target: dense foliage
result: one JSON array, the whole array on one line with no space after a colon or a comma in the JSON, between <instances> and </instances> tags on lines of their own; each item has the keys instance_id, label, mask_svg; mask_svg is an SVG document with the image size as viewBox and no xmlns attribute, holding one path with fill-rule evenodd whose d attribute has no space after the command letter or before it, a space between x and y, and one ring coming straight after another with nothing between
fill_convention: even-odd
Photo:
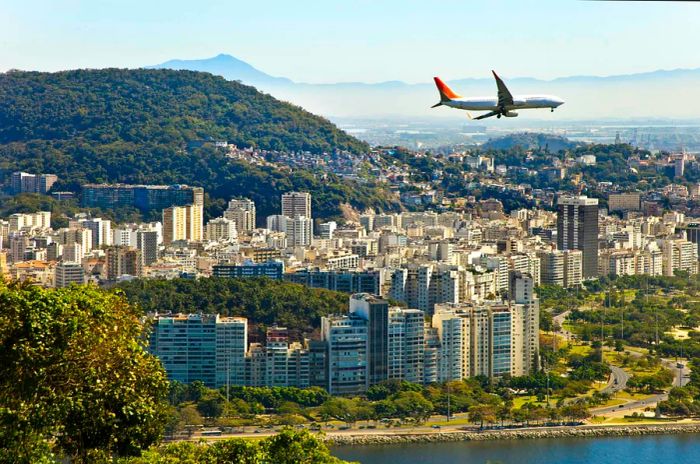
<instances>
[{"instance_id":1,"label":"dense foliage","mask_svg":"<svg viewBox=\"0 0 700 464\"><path fill-rule=\"evenodd\" d=\"M254 146L270 150L329 152L336 150L364 151L367 146L341 131L329 122L288 103L281 102L248 86L205 73L187 71L155 70L100 69L96 70L77 70L53 73L11 71L0 76L0 143L79 140L87 144L106 145L123 143L136 145L152 144L170 147L184 147L190 142L210 139L225 140L244 147ZM144 155L137 152L135 158Z\"/></svg>"},{"instance_id":2,"label":"dense foliage","mask_svg":"<svg viewBox=\"0 0 700 464\"><path fill-rule=\"evenodd\" d=\"M52 290L20 283L0 283L0 424L0 462L11 463L45 462L55 458L69 457L72 462L98 462L114 456L138 455L141 449L149 447L161 437L167 418L166 410L167 380L159 361L144 350L142 334L143 328L137 313L121 296L89 286Z\"/></svg>"},{"instance_id":3,"label":"dense foliage","mask_svg":"<svg viewBox=\"0 0 700 464\"><path fill-rule=\"evenodd\" d=\"M125 464L225 464L231 463L244 464L339 464L346 462L332 456L323 442L317 437L307 431L295 431L291 429L286 429L278 434L259 441L240 439L231 439L219 441L212 443L194 443L185 441L160 446L146 453L142 457L122 460L118 462Z\"/></svg>"},{"instance_id":4,"label":"dense foliage","mask_svg":"<svg viewBox=\"0 0 700 464\"><path fill-rule=\"evenodd\" d=\"M231 316L243 316L261 327L278 324L303 333L309 333L320 326L320 318L325 315L346 312L348 303L348 294L312 288L297 284L263 278L246 279L213 278L160 280L152 279L134 280L118 284L129 300L145 312L174 313L180 312L189 313L198 312Z\"/></svg>"}]
</instances>

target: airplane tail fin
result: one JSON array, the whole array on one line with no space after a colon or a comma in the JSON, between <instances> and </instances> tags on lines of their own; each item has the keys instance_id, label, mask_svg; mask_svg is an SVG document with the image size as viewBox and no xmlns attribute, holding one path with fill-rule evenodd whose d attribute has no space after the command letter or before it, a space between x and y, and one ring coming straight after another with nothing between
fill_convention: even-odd
<instances>
[{"instance_id":1,"label":"airplane tail fin","mask_svg":"<svg viewBox=\"0 0 700 464\"><path fill-rule=\"evenodd\" d=\"M461 98L461 96L457 94L451 89L438 77L434 77L434 80L440 95L441 101L440 99L440 104L453 99Z\"/></svg>"}]
</instances>

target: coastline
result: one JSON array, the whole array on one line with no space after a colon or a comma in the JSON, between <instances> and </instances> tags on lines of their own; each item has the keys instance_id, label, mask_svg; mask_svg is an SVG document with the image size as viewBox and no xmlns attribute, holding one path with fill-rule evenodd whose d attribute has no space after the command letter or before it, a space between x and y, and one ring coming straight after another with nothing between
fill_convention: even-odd
<instances>
[{"instance_id":1,"label":"coastline","mask_svg":"<svg viewBox=\"0 0 700 464\"><path fill-rule=\"evenodd\" d=\"M673 434L691 434L700 433L700 422L690 424L654 424L566 427L538 428L511 430L461 431L463 430L447 431L425 432L354 434L349 433L337 434L327 434L325 440L329 446L353 446L418 443L431 443L469 441L509 440L543 439L556 438L580 438L615 437Z\"/></svg>"}]
</instances>

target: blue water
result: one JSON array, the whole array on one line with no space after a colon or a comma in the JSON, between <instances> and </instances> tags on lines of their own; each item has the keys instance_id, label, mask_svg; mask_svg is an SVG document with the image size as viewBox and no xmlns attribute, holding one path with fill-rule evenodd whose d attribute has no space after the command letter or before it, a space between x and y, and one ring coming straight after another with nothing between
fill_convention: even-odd
<instances>
[{"instance_id":1,"label":"blue water","mask_svg":"<svg viewBox=\"0 0 700 464\"><path fill-rule=\"evenodd\" d=\"M417 463L424 464L456 464L460 463L479 464L635 464L700 464L700 435L684 434L635 437L543 439L421 444L358 446L337 447L332 449L334 455L346 460L357 461L363 464Z\"/></svg>"}]
</instances>

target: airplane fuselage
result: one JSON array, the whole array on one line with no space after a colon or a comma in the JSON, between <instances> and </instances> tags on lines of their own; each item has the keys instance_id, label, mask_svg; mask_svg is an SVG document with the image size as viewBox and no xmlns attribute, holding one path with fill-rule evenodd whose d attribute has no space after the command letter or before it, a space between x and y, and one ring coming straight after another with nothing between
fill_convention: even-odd
<instances>
[{"instance_id":1,"label":"airplane fuselage","mask_svg":"<svg viewBox=\"0 0 700 464\"><path fill-rule=\"evenodd\" d=\"M441 100L431 108L446 106L457 109L468 111L486 111L486 113L474 118L467 112L470 119L479 120L496 116L497 118L518 116L517 110L526 109L548 108L552 111L565 103L561 98L551 95L513 95L502 80L496 73L492 71L497 87L497 97L474 97L466 98L454 92L438 77L434 78Z\"/></svg>"},{"instance_id":2,"label":"airplane fuselage","mask_svg":"<svg viewBox=\"0 0 700 464\"><path fill-rule=\"evenodd\" d=\"M497 98L489 97L475 97L451 99L442 103L443 105L457 109L476 111L508 111L521 109L556 108L563 104L563 100L555 96L549 95L519 95L513 97L513 104L499 107Z\"/></svg>"}]
</instances>

